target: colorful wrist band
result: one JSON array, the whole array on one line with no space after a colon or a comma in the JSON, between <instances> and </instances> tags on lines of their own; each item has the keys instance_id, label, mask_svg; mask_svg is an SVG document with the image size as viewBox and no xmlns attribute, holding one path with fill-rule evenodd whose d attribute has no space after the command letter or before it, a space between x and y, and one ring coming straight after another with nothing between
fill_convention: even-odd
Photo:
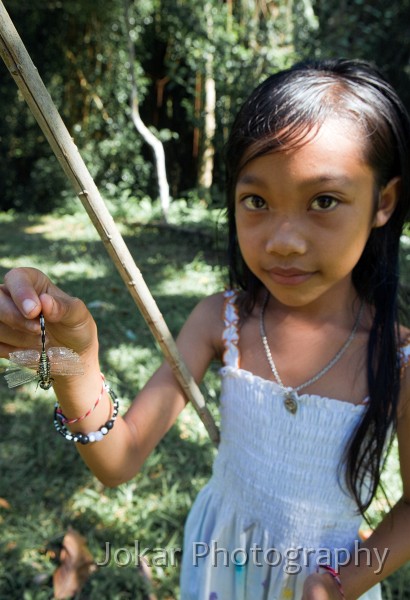
<instances>
[{"instance_id":1,"label":"colorful wrist band","mask_svg":"<svg viewBox=\"0 0 410 600\"><path fill-rule=\"evenodd\" d=\"M337 585L342 599L345 600L345 597L342 585L339 574L335 569L328 565L318 565L317 571L318 569L318 572L321 567L323 569L332 576Z\"/></svg>"},{"instance_id":2,"label":"colorful wrist band","mask_svg":"<svg viewBox=\"0 0 410 600\"><path fill-rule=\"evenodd\" d=\"M57 411L59 407L58 403L55 404L54 415L54 420L53 420L56 431L68 441L76 442L85 445L92 442L96 442L102 440L104 436L108 434L113 427L118 414L119 405L119 401L116 395L104 381L104 388L112 399L113 403L113 409L111 418L96 431L87 433L71 432L65 425L61 423Z\"/></svg>"},{"instance_id":3,"label":"colorful wrist band","mask_svg":"<svg viewBox=\"0 0 410 600\"><path fill-rule=\"evenodd\" d=\"M90 415L95 409L99 403L103 395L105 387L105 376L101 373L102 382L102 386L100 394L96 400L93 406L83 415L81 417L69 419L62 413L61 407L57 403L57 409L55 413L60 420L63 425L68 425L76 423L81 421Z\"/></svg>"}]
</instances>

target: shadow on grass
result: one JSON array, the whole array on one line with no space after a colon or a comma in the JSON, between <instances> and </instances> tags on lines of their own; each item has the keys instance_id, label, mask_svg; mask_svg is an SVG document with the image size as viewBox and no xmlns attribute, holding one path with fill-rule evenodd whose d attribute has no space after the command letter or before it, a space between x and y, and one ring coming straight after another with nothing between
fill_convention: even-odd
<instances>
[{"instance_id":1,"label":"shadow on grass","mask_svg":"<svg viewBox=\"0 0 410 600\"><path fill-rule=\"evenodd\" d=\"M87 303L99 304L101 308L91 308L103 337L107 334L108 339L122 339L125 327L121 326L125 319L128 330L130 323L126 319L132 319L132 325L145 341L150 335L141 316L101 241L89 241L81 236L70 239L70 231L63 240L49 240L50 227L43 233L36 233L36 229L43 230L41 217L25 218L21 216L12 222L0 223L0 257L4 256L3 264L0 258L0 279L9 270L7 265L34 266L49 274L59 265L74 265L56 276L50 275L54 282L72 295L80 297ZM178 332L192 308L206 294L201 286L206 276L191 284L195 291L187 290L196 270L195 263L206 264L211 269L220 270L219 254L209 238L205 236L206 248L200 235L194 230L190 236L185 229L181 232L176 228L167 230L138 226L133 236L125 236L124 239L156 301L173 335ZM80 267L84 261L89 266L88 277ZM165 293L161 290L165 282L174 289ZM104 275L95 275L97 271ZM193 264L191 269L186 267Z\"/></svg>"},{"instance_id":2,"label":"shadow on grass","mask_svg":"<svg viewBox=\"0 0 410 600\"><path fill-rule=\"evenodd\" d=\"M111 598L136 598L145 587L138 570L138 555L136 544L142 550L148 547L147 560L160 560L160 576L156 578L156 592L159 598L172 598L178 586L180 553L176 552L176 562L168 560L176 548L181 548L183 525L192 500L202 483L209 477L213 451L209 442L201 444L182 439L178 424L170 431L150 457L140 474L130 482L116 489L107 489L94 479L72 447L54 433L51 422L49 401L43 399L37 403L33 413L24 406L25 401L29 402L22 393L18 402L2 405L0 409L0 434L2 442L0 497L7 501L10 507L2 511L2 537L0 547L0 564L7 565L7 570L0 570L0 598L22 598L31 589L30 598L52 597L43 594L51 594L51 575L56 566L47 554L47 548L51 542L62 538L68 527L72 527L84 535L97 562L105 562L106 544L111 548L113 559L93 575L82 592L81 598L101 598L101 589ZM153 550L163 548L161 557Z\"/></svg>"},{"instance_id":3,"label":"shadow on grass","mask_svg":"<svg viewBox=\"0 0 410 600\"><path fill-rule=\"evenodd\" d=\"M45 226L41 217L29 217L19 216L12 220L0 223L0 254L10 262L14 259L19 260L24 255L32 262L28 266L38 266L35 264L49 263L53 265L60 262L65 263L83 258L89 260L91 264L95 261L102 262L110 275L117 272L99 238L90 240L90 235L95 238L97 234L89 227L82 236L84 226L77 229L72 221L64 239L52 239L53 231L51 225ZM217 249L217 241L208 236L202 236L194 228L190 234L188 228L159 229L154 226L137 225L131 235L124 235L123 238L135 261L146 279L154 286L166 276L170 266L180 269L196 260L199 254L202 261L214 267L218 266L223 262L222 251ZM0 265L0 274L3 275L7 268ZM64 220L60 226L56 219L56 227L64 227Z\"/></svg>"},{"instance_id":4,"label":"shadow on grass","mask_svg":"<svg viewBox=\"0 0 410 600\"><path fill-rule=\"evenodd\" d=\"M85 595L98 580L104 589L111 584L112 573L123 574L126 579L135 580L135 574L140 563L139 552L154 570L155 590L158 598L178 598L177 594L183 541L183 528L190 505L200 486L210 475L210 466L212 462L212 449L209 444L199 445L186 440L181 441L177 424L166 436L148 460L141 473L131 482L121 487L124 495L122 506L117 506L118 518L114 510L105 523L101 523L101 517L96 507L89 506L77 522L77 527L83 531L93 531L93 539L91 543L95 550L98 562L106 563L109 556L108 564L101 566L84 591ZM121 518L121 514L126 509L131 518ZM107 498L113 496L117 492L107 489Z\"/></svg>"},{"instance_id":5,"label":"shadow on grass","mask_svg":"<svg viewBox=\"0 0 410 600\"><path fill-rule=\"evenodd\" d=\"M0 438L1 442L0 519L2 530L0 545L0 597L41 600L52 597L51 577L56 566L47 550L50 542L61 540L69 525L83 534L96 560L102 561L107 542L114 551L123 548L135 553L135 541L139 540L143 548L173 548L182 546L183 524L193 499L210 474L213 452L210 442L194 438L184 439L186 431L177 423L151 455L140 474L132 481L116 489L107 489L94 479L72 446L55 433L52 422L53 396L35 392L35 385L11 391L0 382ZM147 378L153 369L151 363L160 358L150 334L100 241L86 241L74 233L61 241L49 239L49 232L42 233L43 219L21 217L8 223L0 222L0 251L8 265L24 264L52 270L57 265L85 261L100 274L88 278L73 268L62 272L57 279L62 288L94 305L92 310L98 325L101 342L101 362L120 383L120 392L131 396L145 383L121 365L121 352L117 361L110 358L112 351L125 342L148 350L142 378ZM179 289L181 277L189 277L184 270L187 263L199 260L199 270L203 264L216 265L218 260L210 245L205 250L198 237L176 231L159 233L151 228L139 228L135 236L126 240L151 288L172 332L176 333L193 307L203 295L199 287ZM121 565L114 562L96 571L80 594L83 599L143 598L143 583L135 564ZM178 565L158 565L154 573L158 598L177 598L179 570ZM162 291L163 281L174 278L174 290ZM0 277L9 269L3 264L0 268Z\"/></svg>"}]
</instances>

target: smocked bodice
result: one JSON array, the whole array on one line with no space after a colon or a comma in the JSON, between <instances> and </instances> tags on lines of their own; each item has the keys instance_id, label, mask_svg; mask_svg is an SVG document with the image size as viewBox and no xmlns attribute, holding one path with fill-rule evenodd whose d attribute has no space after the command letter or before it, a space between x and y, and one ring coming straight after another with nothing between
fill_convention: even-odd
<instances>
[{"instance_id":1,"label":"smocked bodice","mask_svg":"<svg viewBox=\"0 0 410 600\"><path fill-rule=\"evenodd\" d=\"M348 440L361 418L364 407L312 395L299 395L297 414L292 414L285 408L282 391L277 384L232 366L222 368L221 421L221 442L214 467L212 484L230 508L243 514L245 518L256 514L261 525L272 529L276 543L282 540L287 544L305 545L317 547L337 542L344 543L357 533L361 518L356 515L356 504L343 487L343 473L339 473L339 465Z\"/></svg>"}]
</instances>

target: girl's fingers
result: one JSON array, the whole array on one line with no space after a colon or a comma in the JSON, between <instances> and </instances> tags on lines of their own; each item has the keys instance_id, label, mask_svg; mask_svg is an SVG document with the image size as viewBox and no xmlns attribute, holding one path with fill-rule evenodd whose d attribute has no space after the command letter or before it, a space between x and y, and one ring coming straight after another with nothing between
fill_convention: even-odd
<instances>
[{"instance_id":1,"label":"girl's fingers","mask_svg":"<svg viewBox=\"0 0 410 600\"><path fill-rule=\"evenodd\" d=\"M0 342L7 345L14 344L16 340L11 330L16 330L20 332L35 332L40 333L40 328L38 316L42 312L46 322L47 339L50 345L66 346L80 352L96 344L96 331L95 324L88 310L82 301L67 294L55 285L39 270L32 268L17 268L8 272L4 279L4 285L0 286L0 323L8 327L0 338ZM27 347L25 341L16 346Z\"/></svg>"},{"instance_id":2,"label":"girl's fingers","mask_svg":"<svg viewBox=\"0 0 410 600\"><path fill-rule=\"evenodd\" d=\"M96 343L97 337L96 325L91 315L86 306L80 299L68 296L60 290L55 294L41 294L40 298L47 331L54 338L56 345L67 346L81 353Z\"/></svg>"},{"instance_id":3,"label":"girl's fingers","mask_svg":"<svg viewBox=\"0 0 410 600\"><path fill-rule=\"evenodd\" d=\"M0 342L0 358L5 359L9 359L9 354L17 350L36 349L40 351L41 349L40 337L37 335L35 339L23 338L23 343L18 343L14 345L8 343L4 343Z\"/></svg>"},{"instance_id":4,"label":"girl's fingers","mask_svg":"<svg viewBox=\"0 0 410 600\"><path fill-rule=\"evenodd\" d=\"M12 352L16 351L17 348L13 346L6 344L0 343L0 358L7 359L9 359L9 354Z\"/></svg>"},{"instance_id":5,"label":"girl's fingers","mask_svg":"<svg viewBox=\"0 0 410 600\"><path fill-rule=\"evenodd\" d=\"M313 573L307 577L304 583L303 592L301 600L335 600L340 598L341 596L339 589L333 579L327 574L323 574Z\"/></svg>"},{"instance_id":6,"label":"girl's fingers","mask_svg":"<svg viewBox=\"0 0 410 600\"><path fill-rule=\"evenodd\" d=\"M36 321L30 320L25 318L12 299L8 290L5 285L0 285L0 322L4 323L10 328L19 332L24 333L28 331L39 331L39 326Z\"/></svg>"},{"instance_id":7,"label":"girl's fingers","mask_svg":"<svg viewBox=\"0 0 410 600\"><path fill-rule=\"evenodd\" d=\"M32 268L16 268L8 272L4 279L5 283L2 287L4 295L9 297L22 316L29 319L36 319L42 311L45 318L52 322L64 321L66 325L77 325L77 321L81 316L79 312L84 311L79 300L68 295L56 286L39 270ZM8 318L21 324L21 320L16 317L16 310L11 309Z\"/></svg>"},{"instance_id":8,"label":"girl's fingers","mask_svg":"<svg viewBox=\"0 0 410 600\"><path fill-rule=\"evenodd\" d=\"M27 331L20 331L16 329L13 329L3 323L0 323L0 344L3 343L3 344L12 346L16 348L24 348L35 347L40 345L40 337L39 333L34 333Z\"/></svg>"},{"instance_id":9,"label":"girl's fingers","mask_svg":"<svg viewBox=\"0 0 410 600\"><path fill-rule=\"evenodd\" d=\"M89 313L83 302L79 299L68 295L57 288L54 294L44 293L40 295L40 300L44 317L49 323L56 323L60 322L66 326L71 327L78 327L82 325L84 321L88 319Z\"/></svg>"},{"instance_id":10,"label":"girl's fingers","mask_svg":"<svg viewBox=\"0 0 410 600\"><path fill-rule=\"evenodd\" d=\"M23 317L10 297L0 285L0 358L8 358L9 353L18 349L22 349L31 347L35 348L40 346L40 325L38 319L30 320Z\"/></svg>"},{"instance_id":11,"label":"girl's fingers","mask_svg":"<svg viewBox=\"0 0 410 600\"><path fill-rule=\"evenodd\" d=\"M47 290L51 284L47 277L39 270L32 268L16 268L8 272L4 278L4 282L7 292L23 316L27 318L34 318L38 316L41 311L41 303L39 298L39 294Z\"/></svg>"}]
</instances>

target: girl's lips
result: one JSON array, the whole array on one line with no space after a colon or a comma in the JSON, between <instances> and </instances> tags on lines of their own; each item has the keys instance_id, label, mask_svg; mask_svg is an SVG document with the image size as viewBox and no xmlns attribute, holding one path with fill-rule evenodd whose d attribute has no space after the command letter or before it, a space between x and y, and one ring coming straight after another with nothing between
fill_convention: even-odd
<instances>
[{"instance_id":1,"label":"girl's lips","mask_svg":"<svg viewBox=\"0 0 410 600\"><path fill-rule=\"evenodd\" d=\"M270 270L269 273L274 282L283 285L297 285L305 282L312 277L313 274L314 273L292 268L286 269L277 267Z\"/></svg>"}]
</instances>

